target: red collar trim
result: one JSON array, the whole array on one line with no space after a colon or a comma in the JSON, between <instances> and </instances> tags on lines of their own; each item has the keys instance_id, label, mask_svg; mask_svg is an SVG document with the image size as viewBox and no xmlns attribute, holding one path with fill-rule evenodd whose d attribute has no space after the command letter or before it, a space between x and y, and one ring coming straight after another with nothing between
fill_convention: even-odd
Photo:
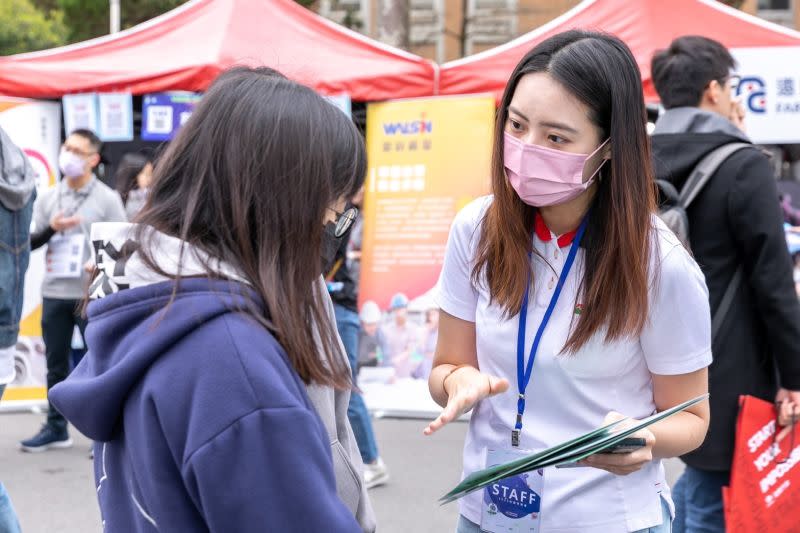
<instances>
[{"instance_id":1,"label":"red collar trim","mask_svg":"<svg viewBox=\"0 0 800 533\"><path fill-rule=\"evenodd\" d=\"M535 217L535 232L537 237L543 242L550 242L552 239L552 234L538 211L537 210ZM572 244L577 233L577 229L558 237L557 240L558 246L562 248L570 246Z\"/></svg>"}]
</instances>

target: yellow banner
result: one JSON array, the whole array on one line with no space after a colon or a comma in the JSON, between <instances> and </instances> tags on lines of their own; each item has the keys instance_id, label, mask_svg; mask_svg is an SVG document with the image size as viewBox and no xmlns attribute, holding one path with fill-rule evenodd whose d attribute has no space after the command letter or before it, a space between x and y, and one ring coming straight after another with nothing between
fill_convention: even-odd
<instances>
[{"instance_id":1,"label":"yellow banner","mask_svg":"<svg viewBox=\"0 0 800 533\"><path fill-rule=\"evenodd\" d=\"M360 290L361 301L373 300L386 310L393 295L401 292L411 299L425 296L436 284L441 268L450 225L458 210L475 198L489 191L495 101L490 95L406 100L369 104L367 112L367 146L369 166L365 203Z\"/></svg>"}]
</instances>

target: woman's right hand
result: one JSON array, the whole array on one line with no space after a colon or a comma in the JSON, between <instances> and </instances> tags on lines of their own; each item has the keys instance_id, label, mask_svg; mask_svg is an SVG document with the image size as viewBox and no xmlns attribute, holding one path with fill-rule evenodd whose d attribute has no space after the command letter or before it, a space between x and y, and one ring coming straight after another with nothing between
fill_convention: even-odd
<instances>
[{"instance_id":1,"label":"woman's right hand","mask_svg":"<svg viewBox=\"0 0 800 533\"><path fill-rule=\"evenodd\" d=\"M426 435L430 435L456 419L473 408L476 403L485 398L506 392L510 386L507 379L486 374L471 366L462 366L447 376L443 382L443 387L448 396L447 405L439 416L427 426L423 432Z\"/></svg>"}]
</instances>

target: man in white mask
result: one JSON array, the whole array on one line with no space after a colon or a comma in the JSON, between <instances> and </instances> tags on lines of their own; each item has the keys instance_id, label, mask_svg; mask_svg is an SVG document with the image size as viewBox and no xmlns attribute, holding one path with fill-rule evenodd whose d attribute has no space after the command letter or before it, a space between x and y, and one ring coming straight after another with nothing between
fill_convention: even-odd
<instances>
[{"instance_id":1,"label":"man in white mask","mask_svg":"<svg viewBox=\"0 0 800 533\"><path fill-rule=\"evenodd\" d=\"M94 170L100 162L101 141L92 131L80 129L72 132L65 141L60 152L59 163L62 179L55 187L42 193L34 206L34 232L31 236L31 245L33 249L46 245L46 272L43 284L42 331L46 350L48 390L65 379L69 372L69 358L74 327L78 326L82 335L86 322L81 316L80 307L90 279L83 266L90 256L90 227L95 222L125 222L127 217L119 194L94 177ZM37 435L20 443L21 451L37 452L55 448L64 448L72 445L64 418L51 404L46 422Z\"/></svg>"}]
</instances>

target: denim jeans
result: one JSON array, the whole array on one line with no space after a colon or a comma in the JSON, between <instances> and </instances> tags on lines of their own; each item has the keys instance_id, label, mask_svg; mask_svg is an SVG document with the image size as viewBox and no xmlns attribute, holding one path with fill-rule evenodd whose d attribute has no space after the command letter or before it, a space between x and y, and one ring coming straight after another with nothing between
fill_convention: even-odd
<instances>
[{"instance_id":1,"label":"denim jeans","mask_svg":"<svg viewBox=\"0 0 800 533\"><path fill-rule=\"evenodd\" d=\"M370 416L361 394L354 389L351 394L348 410L348 416L364 464L372 463L378 459L378 452ZM360 327L360 321L357 313L339 305L334 305L337 328L347 354L351 368L354 388L357 387L356 383L358 351L358 343Z\"/></svg>"},{"instance_id":2,"label":"denim jeans","mask_svg":"<svg viewBox=\"0 0 800 533\"><path fill-rule=\"evenodd\" d=\"M22 311L24 280L29 261L30 249L30 229L34 198L32 197L26 206L17 211L10 211L0 204L0 349L15 345L19 330L19 323Z\"/></svg>"},{"instance_id":3,"label":"denim jeans","mask_svg":"<svg viewBox=\"0 0 800 533\"><path fill-rule=\"evenodd\" d=\"M668 505L666 501L662 499L661 501L662 511L662 524L660 525L638 531L633 533L671 533L673 530L671 524L671 517ZM481 529L479 525L474 523L467 519L463 515L459 517L459 521L456 529L456 533L480 533Z\"/></svg>"},{"instance_id":4,"label":"denim jeans","mask_svg":"<svg viewBox=\"0 0 800 533\"><path fill-rule=\"evenodd\" d=\"M730 472L722 472L704 471L688 466L685 471L676 483L673 489L673 496L676 508L676 516L674 528L674 533L724 533L725 529L722 493L722 487L729 484Z\"/></svg>"},{"instance_id":5,"label":"denim jeans","mask_svg":"<svg viewBox=\"0 0 800 533\"><path fill-rule=\"evenodd\" d=\"M80 311L81 301L44 298L42 314L42 330L47 362L47 385L48 391L54 386L67 378L70 371L71 343L75 324L83 336L87 321L81 317ZM58 430L65 429L67 425L66 420L51 403L48 413L47 424Z\"/></svg>"},{"instance_id":6,"label":"denim jeans","mask_svg":"<svg viewBox=\"0 0 800 533\"><path fill-rule=\"evenodd\" d=\"M20 533L20 527L9 497L1 481L0 483L0 533ZM0 385L0 400L2 398L5 387L5 385Z\"/></svg>"}]
</instances>

